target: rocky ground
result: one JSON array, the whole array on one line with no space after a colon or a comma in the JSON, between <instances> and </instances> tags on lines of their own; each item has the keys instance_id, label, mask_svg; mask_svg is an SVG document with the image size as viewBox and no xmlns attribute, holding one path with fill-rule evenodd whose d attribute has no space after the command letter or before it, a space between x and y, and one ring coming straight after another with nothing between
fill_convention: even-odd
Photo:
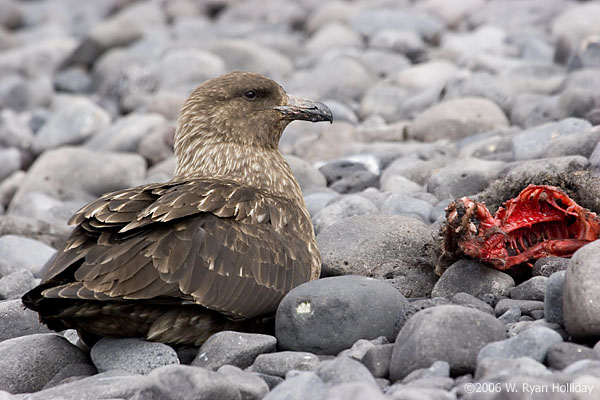
<instances>
[{"instance_id":1,"label":"rocky ground","mask_svg":"<svg viewBox=\"0 0 600 400\"><path fill-rule=\"evenodd\" d=\"M447 204L456 197L478 195L500 204L530 182L586 177L578 195L584 206L600 212L598 182L600 165L600 45L600 2L555 0L367 0L345 1L207 0L137 1L129 0L0 0L0 321L0 399L359 399L600 399L600 241L585 246L570 260L546 257L524 272L507 274L459 256L439 266L439 230ZM105 192L169 178L173 170L172 143L177 112L189 92L202 81L232 70L258 71L278 81L290 93L326 102L335 113L333 125L293 122L280 144L302 186L323 257L323 278L294 289L278 307L276 337L226 332L215 335L199 349L178 349L134 339L103 339L89 350L79 342L75 332L49 333L18 298L38 281L42 267L69 232L66 221L75 210ZM433 268L446 271L438 279Z\"/></svg>"}]
</instances>

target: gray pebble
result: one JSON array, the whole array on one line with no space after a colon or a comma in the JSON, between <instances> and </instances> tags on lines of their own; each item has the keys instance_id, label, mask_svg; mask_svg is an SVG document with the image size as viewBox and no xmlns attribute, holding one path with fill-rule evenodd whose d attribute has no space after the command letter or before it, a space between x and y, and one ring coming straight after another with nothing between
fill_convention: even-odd
<instances>
[{"instance_id":1,"label":"gray pebble","mask_svg":"<svg viewBox=\"0 0 600 400\"><path fill-rule=\"evenodd\" d=\"M521 311L522 314L527 315L531 314L532 311L537 310L544 310L544 301L524 300L502 299L495 305L495 312L498 317L508 311L512 307L518 307Z\"/></svg>"},{"instance_id":2,"label":"gray pebble","mask_svg":"<svg viewBox=\"0 0 600 400\"><path fill-rule=\"evenodd\" d=\"M28 291L37 285L37 282L30 270L18 270L0 278L0 300L9 300L18 299Z\"/></svg>"},{"instance_id":3,"label":"gray pebble","mask_svg":"<svg viewBox=\"0 0 600 400\"><path fill-rule=\"evenodd\" d=\"M317 366L316 373L328 386L333 386L344 383L363 382L377 388L377 385L374 378L366 367L358 361L348 357L340 356L332 360L324 361Z\"/></svg>"},{"instance_id":4,"label":"gray pebble","mask_svg":"<svg viewBox=\"0 0 600 400\"><path fill-rule=\"evenodd\" d=\"M572 256L565 276L563 306L564 321L567 332L578 339L598 337L600 333L600 313L598 309L600 302L600 282L597 278L598 272L598 265L596 261L600 255L600 242L596 241L582 247Z\"/></svg>"},{"instance_id":5,"label":"gray pebble","mask_svg":"<svg viewBox=\"0 0 600 400\"><path fill-rule=\"evenodd\" d=\"M516 358L485 357L478 362L474 377L476 381L490 380L494 377L498 377L516 374L520 374L533 377L540 376L545 376L550 373L544 364L529 357L524 356L522 357L517 356Z\"/></svg>"},{"instance_id":6,"label":"gray pebble","mask_svg":"<svg viewBox=\"0 0 600 400\"><path fill-rule=\"evenodd\" d=\"M452 296L451 301L454 304L460 305L473 308L478 310L495 316L494 309L490 305L483 301L467 293L461 292Z\"/></svg>"},{"instance_id":7,"label":"gray pebble","mask_svg":"<svg viewBox=\"0 0 600 400\"><path fill-rule=\"evenodd\" d=\"M488 343L503 339L505 335L504 326L493 317L486 313L467 307L452 305L444 305L420 311L409 319L400 332L396 340L390 366L390 378L392 382L403 378L415 369L427 367L437 360L444 360L449 363L452 374L468 373L475 369L477 354L483 346Z\"/></svg>"},{"instance_id":8,"label":"gray pebble","mask_svg":"<svg viewBox=\"0 0 600 400\"><path fill-rule=\"evenodd\" d=\"M370 384L362 382L347 382L345 383L341 383L329 388L325 394L325 398L329 400L344 400L348 399L359 400L386 400L387 398L378 388L374 387Z\"/></svg>"},{"instance_id":9,"label":"gray pebble","mask_svg":"<svg viewBox=\"0 0 600 400\"><path fill-rule=\"evenodd\" d=\"M389 376L389 366L394 346L393 342L388 344L375 345L368 349L362 358L361 361L367 368L375 378L385 378Z\"/></svg>"},{"instance_id":10,"label":"gray pebble","mask_svg":"<svg viewBox=\"0 0 600 400\"><path fill-rule=\"evenodd\" d=\"M560 271L552 274L548 279L546 289L544 304L544 309L545 319L549 322L557 323L564 326L563 303L564 283L565 281L566 271Z\"/></svg>"},{"instance_id":11,"label":"gray pebble","mask_svg":"<svg viewBox=\"0 0 600 400\"><path fill-rule=\"evenodd\" d=\"M502 322L502 323L506 325L509 324L513 324L517 323L522 315L520 307L516 306L511 306L508 310L503 313L502 315L498 316L498 320Z\"/></svg>"},{"instance_id":12,"label":"gray pebble","mask_svg":"<svg viewBox=\"0 0 600 400\"><path fill-rule=\"evenodd\" d=\"M510 294L511 299L523 300L529 300L544 301L545 292L548 278L541 276L534 276L526 281L511 289Z\"/></svg>"},{"instance_id":13,"label":"gray pebble","mask_svg":"<svg viewBox=\"0 0 600 400\"><path fill-rule=\"evenodd\" d=\"M378 213L379 209L370 201L362 196L354 194L341 197L341 198L333 203L328 205L313 217L313 223L316 233L318 234L330 226L345 220L351 217L364 215L366 214L369 216Z\"/></svg>"},{"instance_id":14,"label":"gray pebble","mask_svg":"<svg viewBox=\"0 0 600 400\"><path fill-rule=\"evenodd\" d=\"M390 342L394 339L404 319L403 312L409 304L406 300L392 285L368 277L350 276L331 277L305 283L291 290L284 298L278 308L276 318L276 334L280 348L285 349L311 352L317 354L336 354L345 349L350 347L359 339L373 339L384 335Z\"/></svg>"},{"instance_id":15,"label":"gray pebble","mask_svg":"<svg viewBox=\"0 0 600 400\"><path fill-rule=\"evenodd\" d=\"M320 188L326 186L326 180L320 171L308 162L300 158L286 154L286 160L290 166L294 175L298 181L302 190L305 191L309 189Z\"/></svg>"},{"instance_id":16,"label":"gray pebble","mask_svg":"<svg viewBox=\"0 0 600 400\"><path fill-rule=\"evenodd\" d=\"M213 335L201 346L195 359L191 365L216 370L222 366L227 364L236 366L240 368L245 368L251 365L257 356L263 353L269 353L275 350L277 340L273 336L258 334L253 334L230 331L223 331Z\"/></svg>"},{"instance_id":17,"label":"gray pebble","mask_svg":"<svg viewBox=\"0 0 600 400\"><path fill-rule=\"evenodd\" d=\"M258 355L251 367L253 372L283 377L291 370L310 371L316 368L320 361L318 357L311 353L291 351L278 352Z\"/></svg>"},{"instance_id":18,"label":"gray pebble","mask_svg":"<svg viewBox=\"0 0 600 400\"><path fill-rule=\"evenodd\" d=\"M137 374L146 374L155 369L164 365L175 364L179 364L179 360L174 349L169 346L162 343L150 342L135 338L116 339L112 338L101 338L91 349L90 356L94 364L100 373L111 370L122 370Z\"/></svg>"},{"instance_id":19,"label":"gray pebble","mask_svg":"<svg viewBox=\"0 0 600 400\"><path fill-rule=\"evenodd\" d=\"M498 297L507 295L512 287L515 285L513 278L502 272L477 262L469 260L459 260L450 266L442 275L434 287L431 294L432 297L451 297L460 292L464 292L481 299L483 295L488 294Z\"/></svg>"},{"instance_id":20,"label":"gray pebble","mask_svg":"<svg viewBox=\"0 0 600 400\"><path fill-rule=\"evenodd\" d=\"M558 257L545 257L537 260L534 264L532 271L532 276L540 276L549 277L556 272L566 270L568 266L569 259Z\"/></svg>"},{"instance_id":21,"label":"gray pebble","mask_svg":"<svg viewBox=\"0 0 600 400\"><path fill-rule=\"evenodd\" d=\"M230 365L225 365L216 370L219 374L224 376L234 388L238 389L241 395L241 400L257 400L263 398L269 391L269 387L265 381L254 374L243 371L237 367Z\"/></svg>"},{"instance_id":22,"label":"gray pebble","mask_svg":"<svg viewBox=\"0 0 600 400\"><path fill-rule=\"evenodd\" d=\"M90 74L83 68L78 66L71 67L68 67L60 71L54 78L54 82L56 89L62 91L70 93L85 93L90 89L92 81Z\"/></svg>"},{"instance_id":23,"label":"gray pebble","mask_svg":"<svg viewBox=\"0 0 600 400\"><path fill-rule=\"evenodd\" d=\"M498 178L505 164L500 161L488 161L471 158L456 161L448 165L431 176L427 183L427 191L431 193L439 199L450 198L459 198L465 196L477 194L488 186L494 180Z\"/></svg>"},{"instance_id":24,"label":"gray pebble","mask_svg":"<svg viewBox=\"0 0 600 400\"><path fill-rule=\"evenodd\" d=\"M445 378L450 376L450 365L445 361L435 361L430 367L426 368L421 368L413 371L406 376L402 379L401 383L408 383L414 380L419 380L429 378L433 378L438 377Z\"/></svg>"},{"instance_id":25,"label":"gray pebble","mask_svg":"<svg viewBox=\"0 0 600 400\"><path fill-rule=\"evenodd\" d=\"M86 363L87 359L85 354L62 337L56 334L35 334L6 340L0 342L0 368L3 372L0 378L0 390L5 390L11 393L29 393L41 390L62 368L69 364L76 363Z\"/></svg>"},{"instance_id":26,"label":"gray pebble","mask_svg":"<svg viewBox=\"0 0 600 400\"><path fill-rule=\"evenodd\" d=\"M109 126L99 130L86 141L85 147L96 151L117 152L136 152L142 139L152 130L162 125L165 121L164 117L158 114L137 114L133 113L119 119Z\"/></svg>"},{"instance_id":27,"label":"gray pebble","mask_svg":"<svg viewBox=\"0 0 600 400\"><path fill-rule=\"evenodd\" d=\"M433 251L435 244L429 228L422 222L416 219L402 216L375 214L350 217L326 228L317 235L317 241L321 254L323 266L322 276L352 274L380 276L375 269L385 263L396 262L399 266L412 265L416 269L414 278L419 277L418 282L430 282L435 258ZM398 274L403 274L401 268Z\"/></svg>"},{"instance_id":28,"label":"gray pebble","mask_svg":"<svg viewBox=\"0 0 600 400\"><path fill-rule=\"evenodd\" d=\"M550 347L555 344L563 341L560 335L551 329L543 327L533 327L522 332L512 338L490 343L481 348L477 357L478 362L488 357L512 358L525 357L529 357L540 362L544 361Z\"/></svg>"},{"instance_id":29,"label":"gray pebble","mask_svg":"<svg viewBox=\"0 0 600 400\"><path fill-rule=\"evenodd\" d=\"M300 372L289 377L285 381L278 385L265 396L262 400L320 400L325 398L326 387L322 379L314 372Z\"/></svg>"},{"instance_id":30,"label":"gray pebble","mask_svg":"<svg viewBox=\"0 0 600 400\"><path fill-rule=\"evenodd\" d=\"M415 216L426 222L429 222L429 216L431 213L433 208L431 204L425 201L418 199L406 194L394 193L387 198L383 203L381 207L380 212L384 214Z\"/></svg>"},{"instance_id":31,"label":"gray pebble","mask_svg":"<svg viewBox=\"0 0 600 400\"><path fill-rule=\"evenodd\" d=\"M13 272L24 270L28 270L36 277L41 277L43 265L56 253L55 249L37 240L15 235L5 235L0 238L0 276L5 276Z\"/></svg>"},{"instance_id":32,"label":"gray pebble","mask_svg":"<svg viewBox=\"0 0 600 400\"><path fill-rule=\"evenodd\" d=\"M44 386L42 390L48 389L62 384L94 375L98 373L97 369L93 365L86 363L73 363L67 365L57 372L51 380Z\"/></svg>"},{"instance_id":33,"label":"gray pebble","mask_svg":"<svg viewBox=\"0 0 600 400\"><path fill-rule=\"evenodd\" d=\"M593 359L600 360L600 354L588 347L574 343L564 342L554 344L551 348L549 348L546 358L546 362L549 368L552 368L558 370L562 370L571 364L580 360L589 359Z\"/></svg>"},{"instance_id":34,"label":"gray pebble","mask_svg":"<svg viewBox=\"0 0 600 400\"><path fill-rule=\"evenodd\" d=\"M0 316L2 316L2 324L0 324L0 342L6 340L23 336L50 332L47 327L39 322L39 318L37 313L24 307L20 299L14 300L0 301Z\"/></svg>"},{"instance_id":35,"label":"gray pebble","mask_svg":"<svg viewBox=\"0 0 600 400\"><path fill-rule=\"evenodd\" d=\"M59 100L54 107L55 109L50 118L37 133L32 143L32 148L35 153L40 153L48 149L57 147L62 145L79 144L96 133L106 128L110 125L111 119L109 114L104 109L85 97L73 97Z\"/></svg>"}]
</instances>

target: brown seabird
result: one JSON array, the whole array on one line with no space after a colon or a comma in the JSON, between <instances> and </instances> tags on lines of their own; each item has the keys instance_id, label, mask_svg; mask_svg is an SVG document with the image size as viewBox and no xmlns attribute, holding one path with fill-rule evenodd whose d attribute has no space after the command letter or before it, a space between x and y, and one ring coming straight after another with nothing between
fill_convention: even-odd
<instances>
[{"instance_id":1,"label":"brown seabird","mask_svg":"<svg viewBox=\"0 0 600 400\"><path fill-rule=\"evenodd\" d=\"M292 288L319 276L321 263L311 222L299 186L277 145L283 130L293 120L332 121L331 111L326 105L290 96L275 82L258 74L243 72L234 72L205 82L194 91L185 103L178 121L174 148L178 163L173 179L165 183L149 184L106 194L79 210L69 221L75 228L63 247L58 250L39 286L24 295L23 304L39 313L41 321L54 330L77 329L84 340L90 344L102 336L143 338L172 344L200 345L212 334L225 329L260 332L272 328L273 314L283 296Z\"/></svg>"}]
</instances>

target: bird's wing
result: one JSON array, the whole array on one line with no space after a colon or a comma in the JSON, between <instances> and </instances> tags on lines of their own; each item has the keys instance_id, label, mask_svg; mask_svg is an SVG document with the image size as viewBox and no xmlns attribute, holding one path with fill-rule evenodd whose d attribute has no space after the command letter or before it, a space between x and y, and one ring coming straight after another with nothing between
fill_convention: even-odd
<instances>
[{"instance_id":1,"label":"bird's wing","mask_svg":"<svg viewBox=\"0 0 600 400\"><path fill-rule=\"evenodd\" d=\"M310 279L315 250L313 242L303 237L302 232L310 232L310 220L290 200L266 195L258 190L232 181L199 179L186 182L149 185L108 194L82 208L70 221L77 226L55 259L43 280L47 284L42 296L49 298L65 298L107 300L125 300L173 297L191 301L233 316L252 317L274 310L282 296L293 287Z\"/></svg>"}]
</instances>

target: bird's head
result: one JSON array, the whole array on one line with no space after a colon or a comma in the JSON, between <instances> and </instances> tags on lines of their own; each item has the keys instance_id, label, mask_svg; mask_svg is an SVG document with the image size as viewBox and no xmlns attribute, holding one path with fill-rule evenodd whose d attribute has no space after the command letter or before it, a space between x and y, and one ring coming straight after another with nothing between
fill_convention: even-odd
<instances>
[{"instance_id":1,"label":"bird's head","mask_svg":"<svg viewBox=\"0 0 600 400\"><path fill-rule=\"evenodd\" d=\"M184 105L180 116L175 140L176 153L181 145L188 149L186 142L192 142L198 145L218 143L233 143L241 145L269 148L276 148L285 127L293 120L324 121L332 121L332 111L324 104L287 95L283 88L275 82L259 74L246 72L233 72L205 82L194 90Z\"/></svg>"}]
</instances>

